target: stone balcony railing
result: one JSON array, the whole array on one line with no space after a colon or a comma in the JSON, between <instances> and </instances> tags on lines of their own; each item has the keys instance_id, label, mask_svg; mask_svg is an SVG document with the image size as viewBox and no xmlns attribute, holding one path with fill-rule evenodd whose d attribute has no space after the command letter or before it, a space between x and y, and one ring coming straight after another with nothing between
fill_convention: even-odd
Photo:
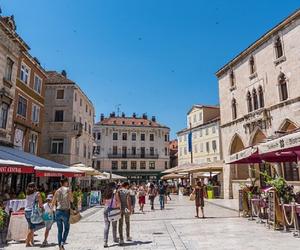
<instances>
[{"instance_id":1,"label":"stone balcony railing","mask_svg":"<svg viewBox=\"0 0 300 250\"><path fill-rule=\"evenodd\" d=\"M157 154L114 154L109 153L108 156L108 158L121 159L158 159L159 157L159 155Z\"/></svg>"}]
</instances>

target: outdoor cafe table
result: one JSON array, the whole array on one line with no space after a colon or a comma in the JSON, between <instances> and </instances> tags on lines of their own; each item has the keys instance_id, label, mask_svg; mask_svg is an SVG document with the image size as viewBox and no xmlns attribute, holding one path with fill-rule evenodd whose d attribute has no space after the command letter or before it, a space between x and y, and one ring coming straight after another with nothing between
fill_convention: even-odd
<instances>
[{"instance_id":1,"label":"outdoor cafe table","mask_svg":"<svg viewBox=\"0 0 300 250\"><path fill-rule=\"evenodd\" d=\"M24 199L16 199L12 200L8 200L6 203L5 208L5 210L8 215L10 211L15 212L19 211L20 209L25 208L25 206L26 200Z\"/></svg>"}]
</instances>

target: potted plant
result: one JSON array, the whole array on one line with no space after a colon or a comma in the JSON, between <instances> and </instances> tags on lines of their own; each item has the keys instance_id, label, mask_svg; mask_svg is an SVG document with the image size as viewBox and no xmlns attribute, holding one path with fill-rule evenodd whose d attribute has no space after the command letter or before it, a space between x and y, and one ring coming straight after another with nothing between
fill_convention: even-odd
<instances>
[{"instance_id":1,"label":"potted plant","mask_svg":"<svg viewBox=\"0 0 300 250\"><path fill-rule=\"evenodd\" d=\"M207 187L207 198L209 199L213 199L214 198L214 194L213 187L211 184L208 184Z\"/></svg>"},{"instance_id":2,"label":"potted plant","mask_svg":"<svg viewBox=\"0 0 300 250\"><path fill-rule=\"evenodd\" d=\"M0 208L0 246L6 245L7 228L8 216L3 207L1 205Z\"/></svg>"}]
</instances>

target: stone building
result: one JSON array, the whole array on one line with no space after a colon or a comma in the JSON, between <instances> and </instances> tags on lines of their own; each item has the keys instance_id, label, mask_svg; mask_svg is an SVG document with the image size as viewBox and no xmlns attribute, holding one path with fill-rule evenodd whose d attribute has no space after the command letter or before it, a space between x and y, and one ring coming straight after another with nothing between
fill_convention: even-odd
<instances>
[{"instance_id":1,"label":"stone building","mask_svg":"<svg viewBox=\"0 0 300 250\"><path fill-rule=\"evenodd\" d=\"M14 102L13 125L13 140L12 140L14 147L36 155L40 153L41 143L41 135L43 123L44 105L45 88L44 85L46 77L46 73L37 59L32 57L27 50L23 50L20 55L18 65L18 69Z\"/></svg>"},{"instance_id":2,"label":"stone building","mask_svg":"<svg viewBox=\"0 0 300 250\"><path fill-rule=\"evenodd\" d=\"M45 87L45 109L42 144L42 150L41 155L46 158L69 166L78 163L82 163L88 166L92 167L92 153L93 141L92 130L94 123L94 108L92 103L85 94L75 82L67 78L66 72L59 73L55 71L48 71Z\"/></svg>"},{"instance_id":3,"label":"stone building","mask_svg":"<svg viewBox=\"0 0 300 250\"><path fill-rule=\"evenodd\" d=\"M0 16L0 139L1 143L7 144L11 144L13 127L13 116L15 92L19 59L21 50L28 50L28 46L19 36L16 32L16 27L13 15L9 17L4 17Z\"/></svg>"},{"instance_id":4,"label":"stone building","mask_svg":"<svg viewBox=\"0 0 300 250\"><path fill-rule=\"evenodd\" d=\"M170 166L168 167L172 168L178 166L178 143L177 139L170 141L169 145L170 159Z\"/></svg>"},{"instance_id":5,"label":"stone building","mask_svg":"<svg viewBox=\"0 0 300 250\"><path fill-rule=\"evenodd\" d=\"M213 162L217 161L221 159L221 149L219 128L220 116L220 112L219 107L215 106L198 105L194 105L189 111L187 115L187 128L177 132L178 142L178 166L188 163L200 163ZM189 151L188 139L190 132L192 136L191 140L192 144Z\"/></svg>"},{"instance_id":6,"label":"stone building","mask_svg":"<svg viewBox=\"0 0 300 250\"><path fill-rule=\"evenodd\" d=\"M169 168L169 128L158 123L155 117L149 120L145 113L142 117L138 117L134 113L132 117L126 117L124 113L120 116L116 116L115 113L111 113L109 117L105 118L102 114L100 121L95 124L93 131L96 145L94 148L94 167L102 171L106 171L126 176L132 181L139 182L157 179L162 171Z\"/></svg>"},{"instance_id":7,"label":"stone building","mask_svg":"<svg viewBox=\"0 0 300 250\"><path fill-rule=\"evenodd\" d=\"M220 69L216 74L218 78L220 99L222 144L225 158L244 149L258 144L271 137L286 133L299 127L300 123L300 52L300 11L298 10L262 36ZM250 183L250 177L260 177L254 169L271 173L270 164L256 164L252 165L244 164L232 164L226 166L224 173L225 183L225 197L237 197L238 190L241 182ZM299 169L296 164L287 163L285 164L276 164L277 172L295 186L299 188ZM264 179L260 178L259 185L264 186Z\"/></svg>"}]
</instances>

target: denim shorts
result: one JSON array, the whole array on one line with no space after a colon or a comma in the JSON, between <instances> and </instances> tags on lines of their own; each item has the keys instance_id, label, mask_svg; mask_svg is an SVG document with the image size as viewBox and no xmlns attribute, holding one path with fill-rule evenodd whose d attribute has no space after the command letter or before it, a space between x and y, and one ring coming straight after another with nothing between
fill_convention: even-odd
<instances>
[{"instance_id":1,"label":"denim shorts","mask_svg":"<svg viewBox=\"0 0 300 250\"><path fill-rule=\"evenodd\" d=\"M28 225L28 229L33 230L35 229L35 224L32 224L31 220L31 216L32 212L31 210L29 211L25 211L25 217L27 221Z\"/></svg>"}]
</instances>

